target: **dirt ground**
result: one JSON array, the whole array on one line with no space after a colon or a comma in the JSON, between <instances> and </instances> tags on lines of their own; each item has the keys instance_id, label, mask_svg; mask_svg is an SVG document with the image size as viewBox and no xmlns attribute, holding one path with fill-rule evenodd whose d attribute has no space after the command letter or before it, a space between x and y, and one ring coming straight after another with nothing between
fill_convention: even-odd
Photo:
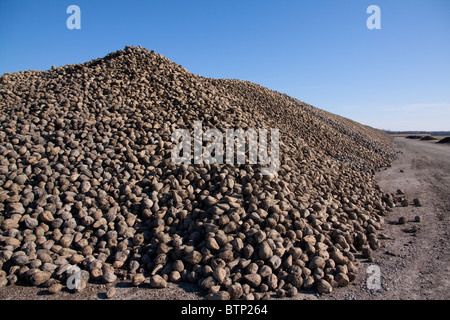
<instances>
[{"instance_id":1,"label":"dirt ground","mask_svg":"<svg viewBox=\"0 0 450 320\"><path fill-rule=\"evenodd\" d=\"M385 217L386 222L380 232L387 238L381 241L381 248L375 251L373 262L359 260L359 276L350 286L336 289L332 294L320 296L310 292L302 292L294 299L345 300L370 300L421 299L446 300L450 299L450 249L449 242L450 200L450 145L441 145L431 141L418 141L397 137L394 141L394 147L400 152L391 167L378 172L375 177L384 192L394 193L399 189L403 190L407 199L412 203L414 198L419 198L422 206L397 207ZM103 285L91 284L82 292L73 294L65 289L58 295L50 295L46 289L20 286L11 286L0 289L0 299L5 300L39 299L86 300L104 299L107 288ZM116 284L117 293L114 299L135 300L196 300L203 299L194 286L169 284L169 288L163 289L137 288L131 287L126 283ZM378 267L380 272L380 289L367 289L367 279L372 276L366 272L371 265ZM402 225L398 224L399 216L405 216L409 222ZM415 216L421 216L421 222L414 222ZM413 232L413 226L417 231Z\"/></svg>"},{"instance_id":2,"label":"dirt ground","mask_svg":"<svg viewBox=\"0 0 450 320\"><path fill-rule=\"evenodd\" d=\"M422 206L397 207L385 217L386 221L381 232L390 239L382 240L382 247L375 252L375 258L373 262L361 262L359 267L360 271L358 280L352 285L338 290L320 299L362 299L366 300L379 299L387 300L400 299L422 299L445 300L450 299L450 246L449 242L450 202L450 145L437 144L432 141L419 141L399 137L394 139L394 147L400 152L391 167L377 173L375 177L378 183L384 192L394 193L402 188L411 204L414 198L419 198ZM370 275L366 272L368 265L376 264L380 268L381 284L381 290L367 290L366 280ZM399 216L405 216L409 221L403 225L398 224ZM421 222L413 222L416 215L422 216ZM417 227L417 232L410 232L412 227Z\"/></svg>"}]
</instances>

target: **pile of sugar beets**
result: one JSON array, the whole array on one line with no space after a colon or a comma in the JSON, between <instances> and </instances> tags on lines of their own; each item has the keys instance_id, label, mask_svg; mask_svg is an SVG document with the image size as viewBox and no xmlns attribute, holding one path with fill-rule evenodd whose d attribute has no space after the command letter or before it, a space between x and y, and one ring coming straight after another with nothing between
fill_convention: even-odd
<instances>
[{"instance_id":1,"label":"pile of sugar beets","mask_svg":"<svg viewBox=\"0 0 450 320\"><path fill-rule=\"evenodd\" d=\"M372 179L377 168L389 165L395 155L388 136L380 131L324 111L285 95L246 81L208 78L194 75L161 55L139 47L127 47L103 58L80 64L55 67L47 71L29 71L2 75L0 82L0 287L23 283L44 287L54 294L65 287L68 279L79 267L81 280L75 289L82 290L87 282L112 284L129 280L134 286L166 287L169 282L189 282L197 285L208 299L266 299L272 296L296 296L299 290L316 290L320 293L330 293L334 288L347 285L356 278L361 251L367 259L380 244L377 233L383 223L383 216L395 206L395 198L383 193ZM259 164L175 164L170 155L176 143L171 134L177 129L193 130L195 121L201 121L204 129L279 130L279 168L275 174L263 175Z\"/></svg>"}]
</instances>

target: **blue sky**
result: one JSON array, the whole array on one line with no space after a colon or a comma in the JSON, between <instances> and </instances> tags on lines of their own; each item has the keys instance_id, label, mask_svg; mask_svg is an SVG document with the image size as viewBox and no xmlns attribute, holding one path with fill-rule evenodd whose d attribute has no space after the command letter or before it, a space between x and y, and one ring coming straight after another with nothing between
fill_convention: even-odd
<instances>
[{"instance_id":1,"label":"blue sky","mask_svg":"<svg viewBox=\"0 0 450 320\"><path fill-rule=\"evenodd\" d=\"M195 74L210 77L248 80L287 94L320 108L377 128L395 130L450 130L450 0L328 0L306 1L230 0L138 1L64 0L44 1L0 0L0 74L25 70L47 70L53 65L57 66L88 61L100 57L129 45L139 45L162 54ZM67 7L74 4L81 8L81 30L70 30L66 27ZM370 30L366 27L367 7L374 4L381 8L381 30Z\"/></svg>"}]
</instances>

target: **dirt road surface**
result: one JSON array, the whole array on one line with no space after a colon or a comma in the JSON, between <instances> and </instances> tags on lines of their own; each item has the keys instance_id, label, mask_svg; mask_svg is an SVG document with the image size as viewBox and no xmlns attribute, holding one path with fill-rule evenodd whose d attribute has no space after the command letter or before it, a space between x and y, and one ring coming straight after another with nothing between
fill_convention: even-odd
<instances>
[{"instance_id":1,"label":"dirt road surface","mask_svg":"<svg viewBox=\"0 0 450 320\"><path fill-rule=\"evenodd\" d=\"M450 145L437 144L431 141L418 141L399 137L394 139L394 146L399 153L397 159L393 162L392 167L380 171L375 175L376 180L384 192L394 193L401 188L405 193L405 197L411 204L414 198L419 198L422 206L397 207L385 217L386 222L383 227L381 232L389 239L381 240L382 247L375 252L374 262L361 262L359 267L360 271L358 280L353 285L337 290L332 294L322 298L331 299L440 299L450 300L450 227ZM379 290L367 288L367 279L371 285L374 274L366 271L371 264L379 267L381 281ZM401 225L397 223L400 216L407 217L408 223ZM414 222L415 216L421 216L421 222ZM413 232L415 227L418 232Z\"/></svg>"},{"instance_id":2,"label":"dirt road surface","mask_svg":"<svg viewBox=\"0 0 450 320\"><path fill-rule=\"evenodd\" d=\"M345 300L349 299L366 300L381 299L385 300L402 299L450 299L450 247L449 243L450 201L450 145L441 145L431 141L417 141L399 137L394 139L394 147L400 152L391 167L382 170L376 174L375 178L384 192L394 193L401 188L412 205L413 198L419 198L422 206L395 207L386 217L381 232L386 239L381 240L381 247L375 252L373 261L359 260L358 266L360 271L357 279L350 285L344 288L337 288L332 294L320 296L310 292L302 292L294 299L330 299ZM103 285L89 284L84 291L74 294L65 289L58 295L50 295L46 289L20 286L11 286L0 289L0 299L52 299L89 300L104 299L107 288ZM187 285L178 286L171 283L167 289L134 288L123 282L117 286L116 299L148 300L195 299L202 299L194 287ZM402 225L397 222L400 216L407 217L407 223ZM367 270L379 270L379 287L376 281L377 273L368 273ZM414 222L415 215L421 217L421 222Z\"/></svg>"}]
</instances>

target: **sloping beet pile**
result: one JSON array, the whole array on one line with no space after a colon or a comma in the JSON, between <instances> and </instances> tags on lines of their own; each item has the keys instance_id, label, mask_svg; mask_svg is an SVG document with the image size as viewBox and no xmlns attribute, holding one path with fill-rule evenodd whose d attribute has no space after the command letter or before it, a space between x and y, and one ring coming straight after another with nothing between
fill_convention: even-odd
<instances>
[{"instance_id":1,"label":"sloping beet pile","mask_svg":"<svg viewBox=\"0 0 450 320\"><path fill-rule=\"evenodd\" d=\"M77 290L83 290L86 281L112 283L127 279L137 286L165 287L168 281L196 283L211 299L262 299L273 294L294 296L299 289L312 289L327 293L354 280L358 270L355 255L361 253L368 259L379 244L377 236L385 214L394 204L395 199L381 192L372 179L375 168L389 164L394 156L387 134L315 108L298 100L249 82L234 80L218 80L196 76L160 55L142 48L126 47L125 49L86 63L55 68L44 72L30 71L2 75L0 82L0 286L23 283L46 287L54 294L66 286L77 265L81 270ZM203 129L280 129L280 166L277 174L263 176L257 165L207 164L175 165L170 156L174 145L171 136L175 129L185 128L192 132L195 121L203 121Z\"/></svg>"},{"instance_id":2,"label":"sloping beet pile","mask_svg":"<svg viewBox=\"0 0 450 320\"><path fill-rule=\"evenodd\" d=\"M438 140L438 139L432 136L425 136L419 139L422 140L427 141L434 140Z\"/></svg>"},{"instance_id":3,"label":"sloping beet pile","mask_svg":"<svg viewBox=\"0 0 450 320\"><path fill-rule=\"evenodd\" d=\"M438 143L450 143L450 137L446 137L442 139L437 142Z\"/></svg>"}]
</instances>

